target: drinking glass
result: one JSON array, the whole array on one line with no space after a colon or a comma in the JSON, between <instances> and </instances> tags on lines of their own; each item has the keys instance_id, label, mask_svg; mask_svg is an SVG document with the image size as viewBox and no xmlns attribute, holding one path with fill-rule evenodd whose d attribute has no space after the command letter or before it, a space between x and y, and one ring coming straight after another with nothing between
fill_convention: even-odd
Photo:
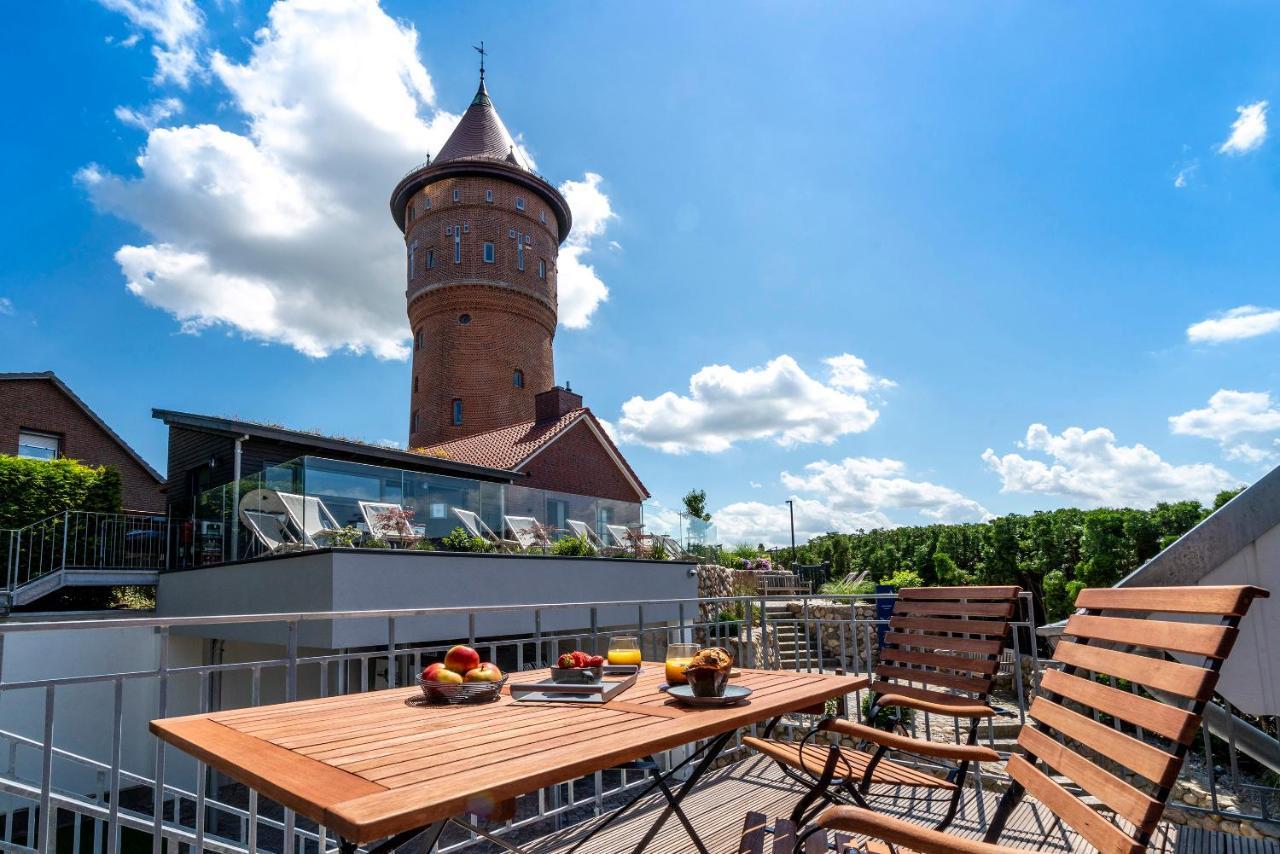
<instances>
[{"instance_id":1,"label":"drinking glass","mask_svg":"<svg viewBox=\"0 0 1280 854\"><path fill-rule=\"evenodd\" d=\"M673 643L668 645L665 662L665 674L667 683L673 685L686 684L685 669L699 650L698 644L682 643Z\"/></svg>"},{"instance_id":2,"label":"drinking glass","mask_svg":"<svg viewBox=\"0 0 1280 854\"><path fill-rule=\"evenodd\" d=\"M615 636L610 639L607 658L610 665L625 665L640 666L642 657L637 638L633 636Z\"/></svg>"}]
</instances>

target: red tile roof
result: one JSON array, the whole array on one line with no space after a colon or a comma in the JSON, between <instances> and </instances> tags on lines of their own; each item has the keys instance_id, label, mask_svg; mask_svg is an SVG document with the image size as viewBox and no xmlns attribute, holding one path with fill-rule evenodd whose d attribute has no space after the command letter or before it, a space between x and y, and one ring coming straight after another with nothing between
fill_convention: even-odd
<instances>
[{"instance_id":1,"label":"red tile roof","mask_svg":"<svg viewBox=\"0 0 1280 854\"><path fill-rule=\"evenodd\" d=\"M618 459L627 476L636 483L644 494L649 494L634 471L590 410L584 407L571 410L553 421L526 421L471 436L436 444L425 449L423 453L467 464L512 470L516 470L538 451L563 434L581 419L589 419L608 450Z\"/></svg>"}]
</instances>

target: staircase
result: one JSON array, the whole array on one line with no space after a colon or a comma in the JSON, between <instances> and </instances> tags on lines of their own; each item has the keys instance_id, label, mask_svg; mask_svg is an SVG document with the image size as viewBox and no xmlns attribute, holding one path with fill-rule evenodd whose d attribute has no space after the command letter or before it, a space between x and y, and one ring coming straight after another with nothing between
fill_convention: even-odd
<instances>
[{"instance_id":1,"label":"staircase","mask_svg":"<svg viewBox=\"0 0 1280 854\"><path fill-rule=\"evenodd\" d=\"M812 630L803 624L803 619L792 614L785 601L765 600L765 621L774 634L779 660L778 666L785 670L817 670L824 664L821 660L822 651L812 634ZM826 670L834 670L839 665L834 660L824 663Z\"/></svg>"}]
</instances>

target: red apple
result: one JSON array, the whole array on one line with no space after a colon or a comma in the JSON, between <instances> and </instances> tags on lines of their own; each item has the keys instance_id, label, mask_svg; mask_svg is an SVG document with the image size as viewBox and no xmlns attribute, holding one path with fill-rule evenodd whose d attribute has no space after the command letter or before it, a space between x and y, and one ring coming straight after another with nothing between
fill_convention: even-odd
<instances>
[{"instance_id":1,"label":"red apple","mask_svg":"<svg viewBox=\"0 0 1280 854\"><path fill-rule=\"evenodd\" d=\"M437 662L428 666L422 671L421 678L425 681L442 681L439 675L441 671L448 671L443 663Z\"/></svg>"},{"instance_id":2,"label":"red apple","mask_svg":"<svg viewBox=\"0 0 1280 854\"><path fill-rule=\"evenodd\" d=\"M432 681L443 683L451 683L455 684L462 683L464 679L463 675L449 669L443 667L433 675Z\"/></svg>"},{"instance_id":3,"label":"red apple","mask_svg":"<svg viewBox=\"0 0 1280 854\"><path fill-rule=\"evenodd\" d=\"M465 674L464 680L467 682L496 682L501 680L503 676L502 672L492 663L485 662L479 665Z\"/></svg>"},{"instance_id":4,"label":"red apple","mask_svg":"<svg viewBox=\"0 0 1280 854\"><path fill-rule=\"evenodd\" d=\"M444 662L445 667L458 674L464 674L480 665L480 655L473 649L464 645L458 645L451 648L446 655Z\"/></svg>"}]
</instances>

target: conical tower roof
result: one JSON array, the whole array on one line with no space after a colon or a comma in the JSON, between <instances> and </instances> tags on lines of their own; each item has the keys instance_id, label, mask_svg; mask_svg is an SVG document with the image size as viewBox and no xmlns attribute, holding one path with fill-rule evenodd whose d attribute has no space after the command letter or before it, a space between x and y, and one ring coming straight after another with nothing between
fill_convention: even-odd
<instances>
[{"instance_id":1,"label":"conical tower roof","mask_svg":"<svg viewBox=\"0 0 1280 854\"><path fill-rule=\"evenodd\" d=\"M530 172L529 166L517 149L513 139L497 112L488 94L482 77L475 97L443 147L432 161L433 165L456 160L484 159L502 161Z\"/></svg>"}]
</instances>

